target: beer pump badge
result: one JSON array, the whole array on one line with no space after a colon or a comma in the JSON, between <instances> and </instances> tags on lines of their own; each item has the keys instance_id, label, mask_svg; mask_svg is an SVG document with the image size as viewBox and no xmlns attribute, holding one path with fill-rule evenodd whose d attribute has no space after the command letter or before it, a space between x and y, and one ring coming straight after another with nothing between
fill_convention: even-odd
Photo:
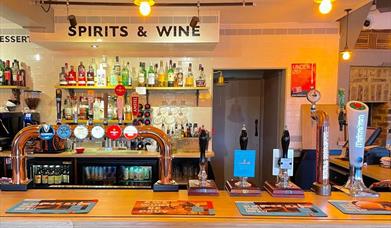
<instances>
[{"instance_id":1,"label":"beer pump badge","mask_svg":"<svg viewBox=\"0 0 391 228\"><path fill-rule=\"evenodd\" d=\"M96 127L93 127L91 131L91 135L96 139L100 139L104 137L105 133L105 131L103 127L99 126L94 126Z\"/></svg>"},{"instance_id":2,"label":"beer pump badge","mask_svg":"<svg viewBox=\"0 0 391 228\"><path fill-rule=\"evenodd\" d=\"M69 125L65 124L63 124L59 126L57 130L57 134L60 139L66 139L70 138L70 137L72 133L70 128Z\"/></svg>"},{"instance_id":3,"label":"beer pump badge","mask_svg":"<svg viewBox=\"0 0 391 228\"><path fill-rule=\"evenodd\" d=\"M53 129L51 125L45 124L44 125L43 124L39 130L39 137L44 140L50 140L54 137L55 133L55 130Z\"/></svg>"},{"instance_id":4,"label":"beer pump badge","mask_svg":"<svg viewBox=\"0 0 391 228\"><path fill-rule=\"evenodd\" d=\"M117 125L112 125L107 128L106 133L107 137L108 137L113 140L116 140L120 138L122 134L122 132L121 128Z\"/></svg>"},{"instance_id":5,"label":"beer pump badge","mask_svg":"<svg viewBox=\"0 0 391 228\"><path fill-rule=\"evenodd\" d=\"M126 90L125 86L121 85L117 85L114 90L115 94L118 96L124 96L126 92Z\"/></svg>"},{"instance_id":6,"label":"beer pump badge","mask_svg":"<svg viewBox=\"0 0 391 228\"><path fill-rule=\"evenodd\" d=\"M86 138L87 138L88 134L88 128L82 125L78 125L74 130L74 134L76 138L82 140Z\"/></svg>"},{"instance_id":7,"label":"beer pump badge","mask_svg":"<svg viewBox=\"0 0 391 228\"><path fill-rule=\"evenodd\" d=\"M351 101L350 106L352 109L361 111L366 109L366 107L362 104L358 102L352 102Z\"/></svg>"},{"instance_id":8,"label":"beer pump badge","mask_svg":"<svg viewBox=\"0 0 391 228\"><path fill-rule=\"evenodd\" d=\"M138 131L136 127L131 125L127 126L126 126L124 130L124 137L129 140L135 139L137 137L138 133Z\"/></svg>"}]
</instances>

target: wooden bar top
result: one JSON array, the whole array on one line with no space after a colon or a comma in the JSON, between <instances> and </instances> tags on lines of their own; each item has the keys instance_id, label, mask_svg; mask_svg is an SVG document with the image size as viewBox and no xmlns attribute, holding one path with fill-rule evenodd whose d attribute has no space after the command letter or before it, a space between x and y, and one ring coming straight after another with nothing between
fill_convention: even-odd
<instances>
[{"instance_id":1,"label":"wooden bar top","mask_svg":"<svg viewBox=\"0 0 391 228\"><path fill-rule=\"evenodd\" d=\"M379 181L389 179L391 179L391 169L381 167L378 165L367 165L362 168L363 175ZM349 161L343 160L338 158L334 156L330 156L330 163L334 164L349 170Z\"/></svg>"},{"instance_id":2,"label":"wooden bar top","mask_svg":"<svg viewBox=\"0 0 391 228\"><path fill-rule=\"evenodd\" d=\"M170 193L154 192L151 190L30 190L26 192L0 192L0 228L2 224L24 224L28 222L36 224L47 222L60 223L69 223L78 228L82 224L95 224L94 227L110 222L115 222L123 226L128 225L138 225L143 224L144 227L155 226L168 226L172 224L176 227L184 227L179 225L184 222L189 228L191 225L202 226L212 225L215 227L230 226L239 226L243 227L243 224L253 225L272 224L275 226L280 226L284 224L305 224L306 226L327 227L331 225L345 225L358 224L361 228L366 226L387 227L391 227L391 215L347 215L342 213L336 208L327 202L330 200L354 200L346 194L339 192L333 192L331 197L326 197L318 196L311 192L305 192L305 199L290 199L272 198L268 193L264 192L258 197L230 197L226 192L221 191L219 196L188 196L186 190ZM208 200L212 201L216 212L216 216L161 216L157 215L151 216L140 216L132 215L131 212L136 200L189 200ZM311 202L317 206L326 213L329 217L282 217L242 216L239 212L235 205L235 201L266 201L277 202L281 201L298 202ZM8 214L4 211L24 199L97 199L98 203L89 214L41 214L37 215L29 214ZM391 193L382 193L378 200L391 200Z\"/></svg>"}]
</instances>

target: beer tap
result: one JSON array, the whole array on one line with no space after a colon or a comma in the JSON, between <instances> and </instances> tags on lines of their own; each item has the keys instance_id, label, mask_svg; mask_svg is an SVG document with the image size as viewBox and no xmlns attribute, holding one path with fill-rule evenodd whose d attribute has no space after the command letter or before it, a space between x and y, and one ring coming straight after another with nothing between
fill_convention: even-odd
<instances>
[{"instance_id":1,"label":"beer tap","mask_svg":"<svg viewBox=\"0 0 391 228\"><path fill-rule=\"evenodd\" d=\"M327 196L331 194L331 186L329 183L329 117L327 113L321 110L316 110L316 103L320 100L321 96L320 92L313 88L307 93L307 99L311 104L311 118L317 123L316 136L316 180L311 188L319 195Z\"/></svg>"},{"instance_id":2,"label":"beer tap","mask_svg":"<svg viewBox=\"0 0 391 228\"><path fill-rule=\"evenodd\" d=\"M103 124L105 129L107 129L108 123L108 94L106 93L105 92L103 97L104 101L104 119ZM104 141L104 149L107 151L111 151L112 149L112 142L110 138L106 135L105 134Z\"/></svg>"},{"instance_id":3,"label":"beer tap","mask_svg":"<svg viewBox=\"0 0 391 228\"><path fill-rule=\"evenodd\" d=\"M240 146L241 150L247 150L248 141L247 130L245 124L243 124L241 131L240 137L239 138ZM235 185L242 188L246 188L251 187L251 184L247 181L248 177L240 177L240 181L236 182Z\"/></svg>"},{"instance_id":4,"label":"beer tap","mask_svg":"<svg viewBox=\"0 0 391 228\"><path fill-rule=\"evenodd\" d=\"M277 176L276 187L285 189L289 187L289 175L288 171L293 168L292 163L293 162L291 158L288 158L288 150L290 142L290 137L289 130L288 132L286 125L281 139L282 154L278 162L279 168L279 172Z\"/></svg>"},{"instance_id":5,"label":"beer tap","mask_svg":"<svg viewBox=\"0 0 391 228\"><path fill-rule=\"evenodd\" d=\"M200 133L199 139L200 155L199 165L200 169L198 176L199 181L201 186L206 186L207 182L207 175L206 168L207 164L206 155L206 148L208 143L208 139L207 134L205 129L202 129Z\"/></svg>"},{"instance_id":6,"label":"beer tap","mask_svg":"<svg viewBox=\"0 0 391 228\"><path fill-rule=\"evenodd\" d=\"M61 105L62 101L62 90L60 89L56 89L56 104L57 120L57 125L61 125L62 117L61 113L62 113Z\"/></svg>"}]
</instances>

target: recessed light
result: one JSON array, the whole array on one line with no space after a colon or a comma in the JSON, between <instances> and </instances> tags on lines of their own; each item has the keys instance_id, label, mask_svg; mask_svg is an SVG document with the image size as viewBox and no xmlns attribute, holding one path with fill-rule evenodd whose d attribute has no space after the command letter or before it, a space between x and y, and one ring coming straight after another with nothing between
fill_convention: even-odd
<instances>
[{"instance_id":1,"label":"recessed light","mask_svg":"<svg viewBox=\"0 0 391 228\"><path fill-rule=\"evenodd\" d=\"M98 45L94 44L93 45L92 43L91 48L95 48L95 49L99 47Z\"/></svg>"}]
</instances>

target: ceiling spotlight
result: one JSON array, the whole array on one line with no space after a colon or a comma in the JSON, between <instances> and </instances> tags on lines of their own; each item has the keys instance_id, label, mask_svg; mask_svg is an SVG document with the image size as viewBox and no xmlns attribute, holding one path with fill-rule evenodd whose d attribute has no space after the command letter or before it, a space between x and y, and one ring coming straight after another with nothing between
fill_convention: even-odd
<instances>
[{"instance_id":1,"label":"ceiling spotlight","mask_svg":"<svg viewBox=\"0 0 391 228\"><path fill-rule=\"evenodd\" d=\"M143 16L148 16L151 12L151 5L152 7L155 3L154 0L134 0L134 4L138 6L139 6L139 13Z\"/></svg>"},{"instance_id":2,"label":"ceiling spotlight","mask_svg":"<svg viewBox=\"0 0 391 228\"><path fill-rule=\"evenodd\" d=\"M330 13L333 7L332 4L335 0L314 0L315 2L319 4L319 12L322 14L326 14Z\"/></svg>"},{"instance_id":3,"label":"ceiling spotlight","mask_svg":"<svg viewBox=\"0 0 391 228\"><path fill-rule=\"evenodd\" d=\"M70 27L75 27L77 24L76 16L74 15L69 15L69 0L66 1L67 16L68 22L69 20Z\"/></svg>"},{"instance_id":4,"label":"ceiling spotlight","mask_svg":"<svg viewBox=\"0 0 391 228\"><path fill-rule=\"evenodd\" d=\"M197 5L197 16L193 16L189 24L191 28L192 27L194 29L200 21L199 14L200 3L198 0Z\"/></svg>"},{"instance_id":5,"label":"ceiling spotlight","mask_svg":"<svg viewBox=\"0 0 391 228\"><path fill-rule=\"evenodd\" d=\"M347 15L346 16L346 31L345 46L341 54L342 59L346 61L351 59L352 53L349 49L348 44L348 39L349 23L349 11L350 13L351 9L345 9Z\"/></svg>"}]
</instances>

